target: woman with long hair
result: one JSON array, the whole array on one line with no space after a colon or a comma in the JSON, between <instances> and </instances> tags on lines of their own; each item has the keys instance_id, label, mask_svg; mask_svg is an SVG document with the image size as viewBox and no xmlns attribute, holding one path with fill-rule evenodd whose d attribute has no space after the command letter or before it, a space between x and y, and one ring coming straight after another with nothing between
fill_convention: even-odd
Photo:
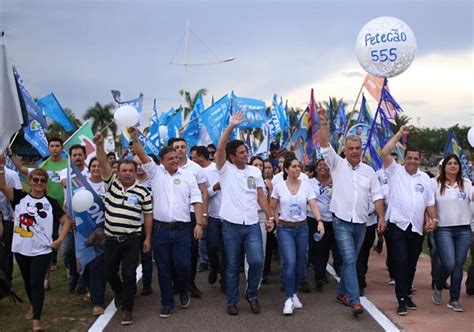
<instances>
[{"instance_id":1,"label":"woman with long hair","mask_svg":"<svg viewBox=\"0 0 474 332\"><path fill-rule=\"evenodd\" d=\"M434 233L434 239L440 257L442 268L434 288L434 293L432 299L435 304L440 305L442 302L442 290L444 285L444 281L451 276L450 297L447 307L457 312L462 312L463 308L459 303L460 291L463 274L463 267L471 242L471 216L470 203L472 199L472 185L470 180L462 177L461 163L458 157L454 154L450 154L444 158L441 168L440 175L431 181L435 190L435 197L438 216L438 226Z\"/></svg>"},{"instance_id":2,"label":"woman with long hair","mask_svg":"<svg viewBox=\"0 0 474 332\"><path fill-rule=\"evenodd\" d=\"M43 307L45 292L43 283L45 275L51 261L52 251L59 248L70 228L71 222L58 202L46 194L46 184L48 180L48 173L42 169L35 169L29 173L30 193L7 186L5 180L4 157L0 154L0 189L10 202L15 211L14 220L14 232L12 244L12 250L24 281L25 290L31 305L28 312L24 317L28 320L32 319L32 327L34 331L40 331L44 329L40 320ZM58 231L59 223L63 224L62 232L58 238L53 241Z\"/></svg>"},{"instance_id":3,"label":"woman with long hair","mask_svg":"<svg viewBox=\"0 0 474 332\"><path fill-rule=\"evenodd\" d=\"M282 279L285 292L285 299L283 311L283 315L292 315L294 309L302 308L302 304L298 297L297 293L299 284L306 279L308 239L307 210L308 204L317 221L317 230L322 236L324 233L324 227L316 200L316 195L310 186L307 181L303 181L298 179L301 173L301 164L294 156L285 160L283 167L284 172L283 177L284 181L279 182L274 188L272 193L270 206L276 219L278 244L282 261Z\"/></svg>"}]
</instances>

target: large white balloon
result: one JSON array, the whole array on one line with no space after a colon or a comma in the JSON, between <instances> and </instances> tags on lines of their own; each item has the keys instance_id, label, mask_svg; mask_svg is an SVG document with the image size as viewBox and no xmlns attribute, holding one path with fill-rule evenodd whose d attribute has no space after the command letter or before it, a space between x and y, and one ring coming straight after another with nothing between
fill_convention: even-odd
<instances>
[{"instance_id":1,"label":"large white balloon","mask_svg":"<svg viewBox=\"0 0 474 332\"><path fill-rule=\"evenodd\" d=\"M131 127L136 125L138 121L138 117L139 117L137 109L135 107L128 105L127 105L119 107L115 112L114 115L114 119L118 126L121 127Z\"/></svg>"},{"instance_id":2,"label":"large white balloon","mask_svg":"<svg viewBox=\"0 0 474 332\"><path fill-rule=\"evenodd\" d=\"M472 148L473 146L474 148L474 127L470 128L467 135L468 141Z\"/></svg>"},{"instance_id":3,"label":"large white balloon","mask_svg":"<svg viewBox=\"0 0 474 332\"><path fill-rule=\"evenodd\" d=\"M393 17L378 17L366 23L359 33L356 42L356 52L357 58L361 66L369 73L378 77L393 77L398 75L405 71L411 64L415 57L417 49L415 36L413 32L405 22Z\"/></svg>"},{"instance_id":4,"label":"large white balloon","mask_svg":"<svg viewBox=\"0 0 474 332\"><path fill-rule=\"evenodd\" d=\"M94 201L94 199L93 195L90 191L86 190L80 190L75 193L74 194L72 198L72 206L74 211L80 213L85 211L89 209L92 205Z\"/></svg>"}]
</instances>

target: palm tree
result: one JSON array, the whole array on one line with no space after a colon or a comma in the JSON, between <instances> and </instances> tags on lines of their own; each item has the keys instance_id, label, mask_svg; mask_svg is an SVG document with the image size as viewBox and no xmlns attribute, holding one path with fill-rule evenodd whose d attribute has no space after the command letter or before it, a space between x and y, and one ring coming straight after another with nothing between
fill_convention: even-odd
<instances>
[{"instance_id":1,"label":"palm tree","mask_svg":"<svg viewBox=\"0 0 474 332\"><path fill-rule=\"evenodd\" d=\"M96 104L88 109L85 114L83 119L87 120L92 119L92 123L91 125L93 133L95 133L102 130L108 126L108 130L110 130L115 141L117 132L117 126L114 121L113 116L113 111L114 105L111 103L105 105L101 105L98 101Z\"/></svg>"},{"instance_id":2,"label":"palm tree","mask_svg":"<svg viewBox=\"0 0 474 332\"><path fill-rule=\"evenodd\" d=\"M71 133L66 133L66 132L62 126L59 123L53 122L48 126L46 133L47 137L50 138L54 137L58 137L64 140L66 140ZM82 124L82 123L74 114L71 109L67 108L63 109L74 127L73 131L77 130Z\"/></svg>"},{"instance_id":3,"label":"palm tree","mask_svg":"<svg viewBox=\"0 0 474 332\"><path fill-rule=\"evenodd\" d=\"M397 133L399 129L403 126L408 124L411 119L411 118L406 115L399 115L397 114L395 118L395 124L392 124L392 129L394 133Z\"/></svg>"},{"instance_id":4,"label":"palm tree","mask_svg":"<svg viewBox=\"0 0 474 332\"><path fill-rule=\"evenodd\" d=\"M74 127L75 131L76 130L83 125L82 121L76 117L72 110L66 107L64 110L66 114L69 118Z\"/></svg>"},{"instance_id":5,"label":"palm tree","mask_svg":"<svg viewBox=\"0 0 474 332\"><path fill-rule=\"evenodd\" d=\"M200 94L204 95L203 96L207 94L207 89L202 88L192 95L189 91L185 91L185 105L183 105L184 109L184 119L182 120L186 120L190 114ZM183 91L182 89L178 91L180 95L183 96Z\"/></svg>"}]
</instances>

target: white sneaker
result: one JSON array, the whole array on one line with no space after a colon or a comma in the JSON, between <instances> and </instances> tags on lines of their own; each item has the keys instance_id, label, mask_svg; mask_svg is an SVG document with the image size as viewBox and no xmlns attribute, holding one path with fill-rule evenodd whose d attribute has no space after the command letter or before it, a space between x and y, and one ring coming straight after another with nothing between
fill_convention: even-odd
<instances>
[{"instance_id":1,"label":"white sneaker","mask_svg":"<svg viewBox=\"0 0 474 332\"><path fill-rule=\"evenodd\" d=\"M293 301L293 305L295 309L299 309L303 308L303 305L299 299L297 295L298 294L294 294L292 299Z\"/></svg>"},{"instance_id":2,"label":"white sneaker","mask_svg":"<svg viewBox=\"0 0 474 332\"><path fill-rule=\"evenodd\" d=\"M293 314L294 304L292 298L287 298L284 304L283 313L285 315L291 315Z\"/></svg>"}]
</instances>

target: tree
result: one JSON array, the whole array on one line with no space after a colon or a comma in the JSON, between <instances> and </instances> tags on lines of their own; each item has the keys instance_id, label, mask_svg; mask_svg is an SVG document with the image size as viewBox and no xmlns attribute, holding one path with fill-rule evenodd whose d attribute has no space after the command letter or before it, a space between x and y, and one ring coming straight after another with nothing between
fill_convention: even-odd
<instances>
[{"instance_id":1,"label":"tree","mask_svg":"<svg viewBox=\"0 0 474 332\"><path fill-rule=\"evenodd\" d=\"M186 120L190 114L200 94L204 95L203 96L207 94L207 89L202 88L192 95L189 91L185 91L185 105L183 105L184 109L184 120ZM183 91L182 89L178 91L180 95L183 96Z\"/></svg>"},{"instance_id":2,"label":"tree","mask_svg":"<svg viewBox=\"0 0 474 332\"><path fill-rule=\"evenodd\" d=\"M117 134L117 127L114 121L112 111L115 106L111 103L105 105L101 105L98 101L96 104L88 109L84 115L84 119L87 120L91 119L92 121L91 125L93 133L95 133L102 130L108 126L108 131L109 129L115 141Z\"/></svg>"},{"instance_id":3,"label":"tree","mask_svg":"<svg viewBox=\"0 0 474 332\"><path fill-rule=\"evenodd\" d=\"M54 137L58 137L64 140L66 140L71 133L66 133L63 127L59 124L55 122L52 122L48 127L46 131L46 135L48 139ZM74 127L73 131L77 130L82 124L82 121L79 120L69 108L65 108L64 110L66 114L69 118Z\"/></svg>"},{"instance_id":4,"label":"tree","mask_svg":"<svg viewBox=\"0 0 474 332\"><path fill-rule=\"evenodd\" d=\"M396 118L395 116L395 124L392 124L392 129L394 133L398 132L399 129L403 126L408 124L411 119L411 118L406 115L400 115L397 114Z\"/></svg>"}]
</instances>

